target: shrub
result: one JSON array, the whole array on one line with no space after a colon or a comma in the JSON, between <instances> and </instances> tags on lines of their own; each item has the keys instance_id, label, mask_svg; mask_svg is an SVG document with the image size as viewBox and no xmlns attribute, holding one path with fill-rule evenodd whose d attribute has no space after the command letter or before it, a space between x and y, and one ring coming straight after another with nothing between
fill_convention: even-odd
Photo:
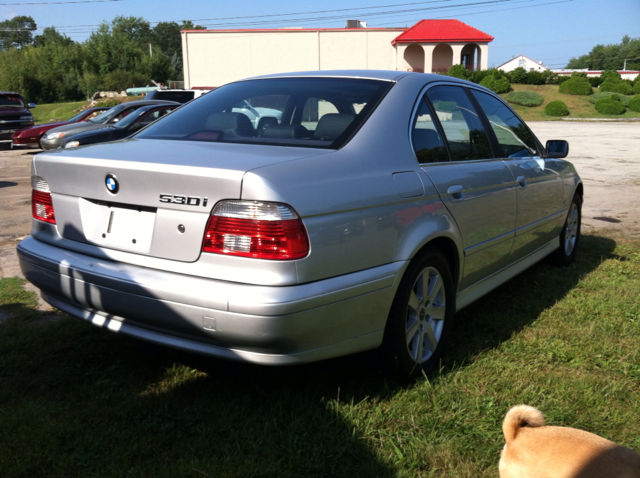
<instances>
[{"instance_id":1,"label":"shrub","mask_svg":"<svg viewBox=\"0 0 640 478\"><path fill-rule=\"evenodd\" d=\"M471 81L475 83L480 84L483 79L490 74L488 70L475 70L472 77Z\"/></svg>"},{"instance_id":2,"label":"shrub","mask_svg":"<svg viewBox=\"0 0 640 478\"><path fill-rule=\"evenodd\" d=\"M588 95L592 94L592 88L590 82L585 78L577 77L573 77L559 85L559 92L574 95Z\"/></svg>"},{"instance_id":3,"label":"shrub","mask_svg":"<svg viewBox=\"0 0 640 478\"><path fill-rule=\"evenodd\" d=\"M505 98L507 101L511 103L529 107L538 106L543 103L543 97L539 94L535 92L529 91L515 91L508 94Z\"/></svg>"},{"instance_id":4,"label":"shrub","mask_svg":"<svg viewBox=\"0 0 640 478\"><path fill-rule=\"evenodd\" d=\"M552 116L564 116L569 115L569 111L567 107L563 102L559 100L554 100L556 101L552 101L545 106L545 114Z\"/></svg>"},{"instance_id":5,"label":"shrub","mask_svg":"<svg viewBox=\"0 0 640 478\"><path fill-rule=\"evenodd\" d=\"M606 98L601 98L595 102L595 107L597 111L603 114L613 115L617 115L621 114L625 112L625 107L623 103L614 96Z\"/></svg>"},{"instance_id":6,"label":"shrub","mask_svg":"<svg viewBox=\"0 0 640 478\"><path fill-rule=\"evenodd\" d=\"M618 93L626 95L632 95L633 91L632 87L627 83L621 80L616 81L614 80L605 80L600 86L599 90L602 92L609 92Z\"/></svg>"},{"instance_id":7,"label":"shrub","mask_svg":"<svg viewBox=\"0 0 640 478\"><path fill-rule=\"evenodd\" d=\"M606 98L614 96L618 98L625 106L627 106L631 97L617 93L609 92L605 92L599 91L590 96L588 99L589 102L594 103L599 99Z\"/></svg>"},{"instance_id":8,"label":"shrub","mask_svg":"<svg viewBox=\"0 0 640 478\"><path fill-rule=\"evenodd\" d=\"M527 71L522 67L518 67L513 70L507 74L509 81L514 84L527 84Z\"/></svg>"},{"instance_id":9,"label":"shrub","mask_svg":"<svg viewBox=\"0 0 640 478\"><path fill-rule=\"evenodd\" d=\"M120 104L120 101L116 99L109 99L105 100L99 101L96 102L96 106L103 107L111 107L116 106Z\"/></svg>"},{"instance_id":10,"label":"shrub","mask_svg":"<svg viewBox=\"0 0 640 478\"><path fill-rule=\"evenodd\" d=\"M604 81L602 77L603 76L597 76L595 77L589 77L588 80L590 82L591 86L595 88L599 87L602 82Z\"/></svg>"},{"instance_id":11,"label":"shrub","mask_svg":"<svg viewBox=\"0 0 640 478\"><path fill-rule=\"evenodd\" d=\"M503 93L507 93L511 88L508 78L503 74L491 73L485 77L480 83L480 85L484 86L499 94ZM500 70L492 70L496 72Z\"/></svg>"},{"instance_id":12,"label":"shrub","mask_svg":"<svg viewBox=\"0 0 640 478\"><path fill-rule=\"evenodd\" d=\"M547 84L559 84L560 80L560 77L555 73L549 70L545 70L542 74L545 80L546 85Z\"/></svg>"},{"instance_id":13,"label":"shrub","mask_svg":"<svg viewBox=\"0 0 640 478\"><path fill-rule=\"evenodd\" d=\"M640 94L640 81L638 80L636 80L635 85L634 83L633 90L634 94Z\"/></svg>"},{"instance_id":14,"label":"shrub","mask_svg":"<svg viewBox=\"0 0 640 478\"><path fill-rule=\"evenodd\" d=\"M636 96L636 97L630 99L628 103L628 105L629 109L638 112L640 112L640 96Z\"/></svg>"},{"instance_id":15,"label":"shrub","mask_svg":"<svg viewBox=\"0 0 640 478\"><path fill-rule=\"evenodd\" d=\"M530 85L542 85L546 83L546 79L544 75L540 72L534 70L527 73L526 83Z\"/></svg>"},{"instance_id":16,"label":"shrub","mask_svg":"<svg viewBox=\"0 0 640 478\"><path fill-rule=\"evenodd\" d=\"M621 75L615 70L606 70L601 74L602 82L609 81L615 81L613 82L621 81Z\"/></svg>"},{"instance_id":17,"label":"shrub","mask_svg":"<svg viewBox=\"0 0 640 478\"><path fill-rule=\"evenodd\" d=\"M458 64L454 65L449 69L448 74L450 76L466 80L471 80L472 76L473 76L473 72L462 65Z\"/></svg>"}]
</instances>

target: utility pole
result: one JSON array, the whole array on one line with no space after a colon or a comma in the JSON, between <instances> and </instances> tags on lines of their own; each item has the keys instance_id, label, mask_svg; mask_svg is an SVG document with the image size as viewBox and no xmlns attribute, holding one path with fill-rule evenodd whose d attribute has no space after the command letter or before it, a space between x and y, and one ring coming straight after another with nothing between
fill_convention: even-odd
<instances>
[{"instance_id":1,"label":"utility pole","mask_svg":"<svg viewBox=\"0 0 640 478\"><path fill-rule=\"evenodd\" d=\"M636 57L638 58L626 59L624 59L624 62L623 71L626 71L626 64L627 60L631 60L631 61L640 59L640 57Z\"/></svg>"}]
</instances>

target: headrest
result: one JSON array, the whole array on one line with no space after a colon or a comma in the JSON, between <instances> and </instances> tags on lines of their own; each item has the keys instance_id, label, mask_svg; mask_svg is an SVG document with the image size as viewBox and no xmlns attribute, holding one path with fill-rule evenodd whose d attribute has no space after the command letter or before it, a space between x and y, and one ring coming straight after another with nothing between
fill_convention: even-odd
<instances>
[{"instance_id":1,"label":"headrest","mask_svg":"<svg viewBox=\"0 0 640 478\"><path fill-rule=\"evenodd\" d=\"M223 112L217 112L209 115L206 123L205 128L209 130L218 130L223 131L226 135L247 137L248 136L254 136L254 129L250 119L245 115L241 113Z\"/></svg>"},{"instance_id":2,"label":"headrest","mask_svg":"<svg viewBox=\"0 0 640 478\"><path fill-rule=\"evenodd\" d=\"M314 139L333 141L341 135L351 123L356 116L352 114L342 114L330 113L321 117L317 125L314 135Z\"/></svg>"}]
</instances>

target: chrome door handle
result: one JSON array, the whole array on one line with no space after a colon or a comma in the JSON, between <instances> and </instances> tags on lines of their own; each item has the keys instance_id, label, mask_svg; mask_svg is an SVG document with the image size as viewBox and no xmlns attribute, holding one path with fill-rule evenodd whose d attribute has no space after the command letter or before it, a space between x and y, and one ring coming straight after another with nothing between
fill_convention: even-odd
<instances>
[{"instance_id":1,"label":"chrome door handle","mask_svg":"<svg viewBox=\"0 0 640 478\"><path fill-rule=\"evenodd\" d=\"M516 180L520 185L522 187L526 187L527 185L527 181L526 177L522 176L518 176Z\"/></svg>"},{"instance_id":2,"label":"chrome door handle","mask_svg":"<svg viewBox=\"0 0 640 478\"><path fill-rule=\"evenodd\" d=\"M462 185L452 185L447 189L447 193L453 197L454 199L458 199L462 198L464 189Z\"/></svg>"}]
</instances>

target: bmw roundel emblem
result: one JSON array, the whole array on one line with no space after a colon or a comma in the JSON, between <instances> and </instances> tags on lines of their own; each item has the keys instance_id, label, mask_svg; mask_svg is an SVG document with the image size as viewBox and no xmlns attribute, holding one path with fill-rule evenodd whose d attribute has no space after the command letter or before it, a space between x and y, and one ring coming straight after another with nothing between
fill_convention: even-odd
<instances>
[{"instance_id":1,"label":"bmw roundel emblem","mask_svg":"<svg viewBox=\"0 0 640 478\"><path fill-rule=\"evenodd\" d=\"M119 190L119 184L115 175L108 173L105 179L105 185L107 189L107 190L113 194L117 194Z\"/></svg>"}]
</instances>

